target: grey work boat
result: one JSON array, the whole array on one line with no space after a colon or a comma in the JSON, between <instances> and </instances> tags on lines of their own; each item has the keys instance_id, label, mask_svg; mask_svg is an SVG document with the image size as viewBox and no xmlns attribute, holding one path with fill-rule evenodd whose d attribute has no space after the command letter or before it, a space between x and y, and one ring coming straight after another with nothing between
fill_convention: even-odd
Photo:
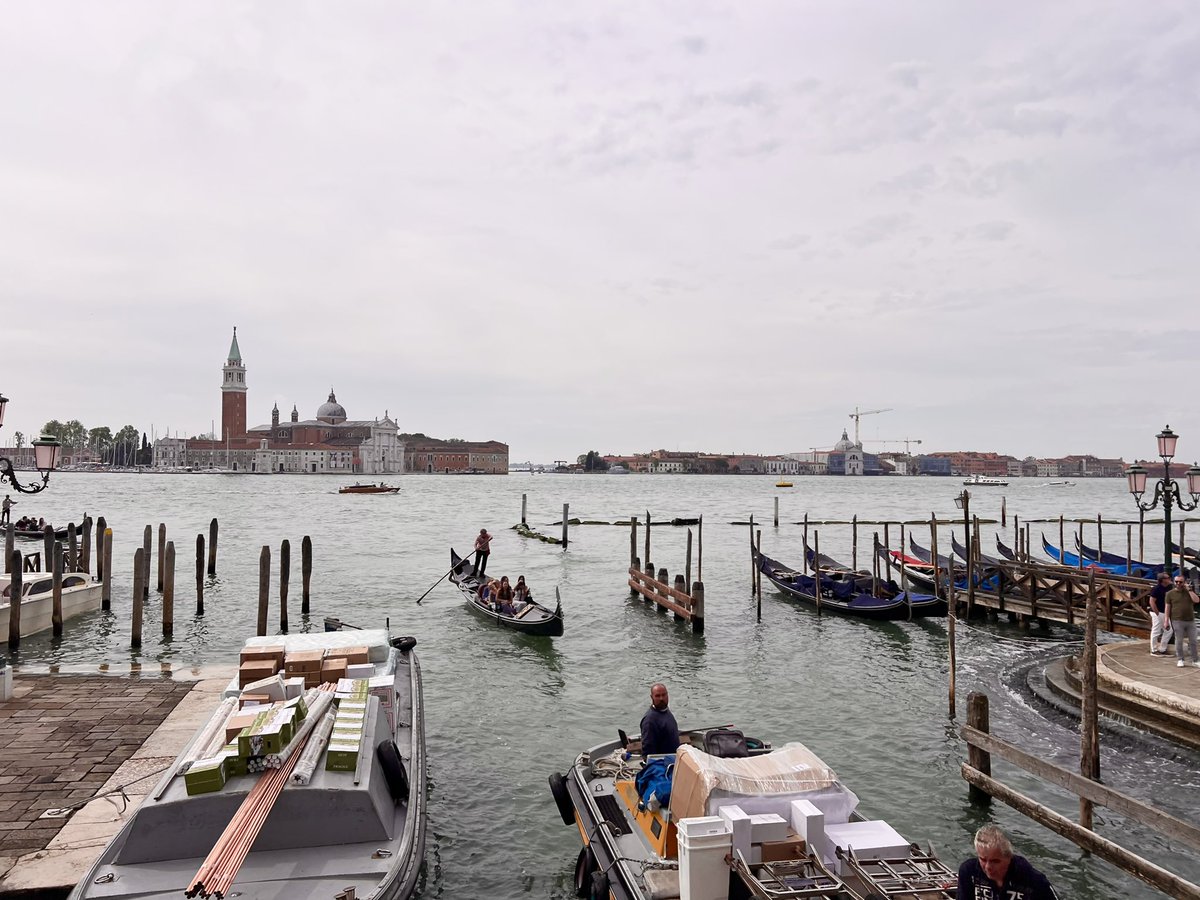
<instances>
[{"instance_id":1,"label":"grey work boat","mask_svg":"<svg viewBox=\"0 0 1200 900\"><path fill-rule=\"evenodd\" d=\"M404 900L413 895L424 858L426 803L426 763L420 668L411 637L391 640L385 630L356 630L249 639L246 647L283 646L286 651L366 647L375 673L362 724L361 750L354 771L327 771L324 751L307 784L293 774L278 796L227 892L198 891L201 896L236 897L240 900L331 900L336 896L358 900ZM70 900L89 898L179 898L196 893L196 875L253 787L271 771L229 777L218 791L188 795L182 770L206 730L202 728L70 895ZM377 685L392 675L391 722ZM225 694L237 695L236 680Z\"/></svg>"}]
</instances>

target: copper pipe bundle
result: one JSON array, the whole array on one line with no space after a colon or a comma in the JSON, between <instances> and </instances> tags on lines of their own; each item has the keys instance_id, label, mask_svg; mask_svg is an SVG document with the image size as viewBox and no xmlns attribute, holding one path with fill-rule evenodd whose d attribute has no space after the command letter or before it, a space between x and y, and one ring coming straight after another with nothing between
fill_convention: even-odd
<instances>
[{"instance_id":1,"label":"copper pipe bundle","mask_svg":"<svg viewBox=\"0 0 1200 900\"><path fill-rule=\"evenodd\" d=\"M288 781L311 732L311 727L292 741L291 748L279 768L269 769L248 793L242 804L234 815L185 891L186 897L224 898L228 893L255 840L260 832L276 800ZM332 693L336 687L331 684L322 684L318 690Z\"/></svg>"}]
</instances>

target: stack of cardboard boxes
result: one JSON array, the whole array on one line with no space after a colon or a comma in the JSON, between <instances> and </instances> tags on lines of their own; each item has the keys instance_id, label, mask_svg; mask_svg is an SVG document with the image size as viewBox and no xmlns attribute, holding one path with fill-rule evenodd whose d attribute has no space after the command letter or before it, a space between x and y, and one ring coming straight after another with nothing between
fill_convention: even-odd
<instances>
[{"instance_id":1,"label":"stack of cardboard boxes","mask_svg":"<svg viewBox=\"0 0 1200 900\"><path fill-rule=\"evenodd\" d=\"M225 746L215 756L193 762L184 775L187 794L192 795L220 790L228 779L267 767L265 756L279 754L293 738L296 730L307 716L307 708L303 696L231 713L225 724Z\"/></svg>"}]
</instances>

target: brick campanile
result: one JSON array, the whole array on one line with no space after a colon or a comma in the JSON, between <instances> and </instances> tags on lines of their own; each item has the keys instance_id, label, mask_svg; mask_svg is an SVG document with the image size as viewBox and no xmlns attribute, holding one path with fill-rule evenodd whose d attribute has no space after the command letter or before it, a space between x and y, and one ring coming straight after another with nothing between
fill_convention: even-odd
<instances>
[{"instance_id":1,"label":"brick campanile","mask_svg":"<svg viewBox=\"0 0 1200 900\"><path fill-rule=\"evenodd\" d=\"M246 420L247 390L244 365L240 354L235 327L227 361L223 368L222 393L222 432L214 437L218 440L232 440L244 438L247 430Z\"/></svg>"}]
</instances>

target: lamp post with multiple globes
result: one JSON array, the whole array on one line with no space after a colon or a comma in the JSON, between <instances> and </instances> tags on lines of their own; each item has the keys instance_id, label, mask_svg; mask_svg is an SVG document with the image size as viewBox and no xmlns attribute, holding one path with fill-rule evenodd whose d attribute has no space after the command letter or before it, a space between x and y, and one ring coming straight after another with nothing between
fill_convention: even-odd
<instances>
[{"instance_id":1,"label":"lamp post with multiple globes","mask_svg":"<svg viewBox=\"0 0 1200 900\"><path fill-rule=\"evenodd\" d=\"M1136 463L1127 470L1128 488L1140 509L1150 511L1161 503L1163 507L1165 527L1164 536L1164 564L1166 572L1171 573L1173 554L1172 550L1171 517L1173 505L1185 512L1195 510L1200 503L1200 468L1194 464L1186 471L1187 489L1193 501L1189 504L1183 499L1179 482L1170 476L1170 463L1175 454L1178 437L1168 425L1157 436L1158 452L1163 461L1163 477L1157 481L1152 499L1143 502L1142 497L1146 490L1148 473L1146 468Z\"/></svg>"}]
</instances>

